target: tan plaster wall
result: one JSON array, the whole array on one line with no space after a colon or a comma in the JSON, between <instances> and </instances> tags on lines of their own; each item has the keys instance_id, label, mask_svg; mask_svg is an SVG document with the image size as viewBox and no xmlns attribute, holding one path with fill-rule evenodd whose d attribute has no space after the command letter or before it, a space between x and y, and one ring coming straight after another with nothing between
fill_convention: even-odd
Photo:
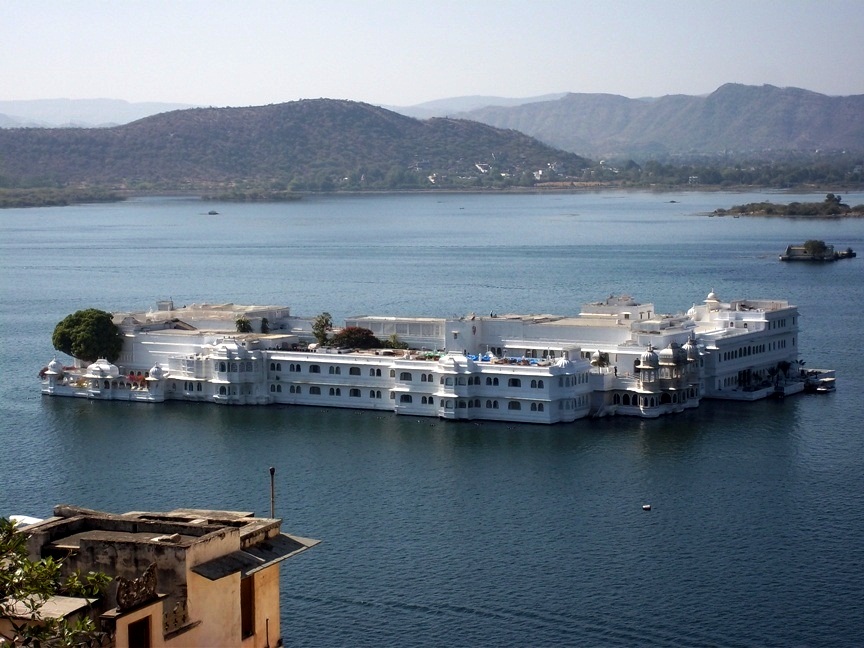
<instances>
[{"instance_id":1,"label":"tan plaster wall","mask_svg":"<svg viewBox=\"0 0 864 648\"><path fill-rule=\"evenodd\" d=\"M211 581L193 572L189 572L188 581L188 609L190 621L201 621L201 625L196 628L196 646L238 646L241 642L240 589L240 574L235 573L215 581Z\"/></svg>"},{"instance_id":2,"label":"tan plaster wall","mask_svg":"<svg viewBox=\"0 0 864 648\"><path fill-rule=\"evenodd\" d=\"M135 610L123 615L117 619L115 643L117 648L122 648L129 645L128 628L129 625L147 616L151 617L150 629L151 643L151 648L163 648L166 646L163 635L163 606L162 601L156 601L151 604Z\"/></svg>"},{"instance_id":3,"label":"tan plaster wall","mask_svg":"<svg viewBox=\"0 0 864 648\"><path fill-rule=\"evenodd\" d=\"M274 646L281 635L280 618L279 563L258 571L253 575L255 592L255 634L243 642L243 648L265 648L265 646ZM269 641L268 638L268 618L269 620Z\"/></svg>"}]
</instances>

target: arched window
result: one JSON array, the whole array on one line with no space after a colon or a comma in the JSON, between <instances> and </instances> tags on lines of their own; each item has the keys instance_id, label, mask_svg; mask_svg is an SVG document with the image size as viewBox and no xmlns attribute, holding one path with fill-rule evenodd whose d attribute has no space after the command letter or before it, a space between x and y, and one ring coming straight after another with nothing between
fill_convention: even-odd
<instances>
[{"instance_id":1,"label":"arched window","mask_svg":"<svg viewBox=\"0 0 864 648\"><path fill-rule=\"evenodd\" d=\"M508 386L511 387L521 387L521 379L517 378L511 378L509 379L508 380Z\"/></svg>"},{"instance_id":2,"label":"arched window","mask_svg":"<svg viewBox=\"0 0 864 648\"><path fill-rule=\"evenodd\" d=\"M389 374L390 378L395 378L395 370L393 369L391 369Z\"/></svg>"},{"instance_id":3,"label":"arched window","mask_svg":"<svg viewBox=\"0 0 864 648\"><path fill-rule=\"evenodd\" d=\"M359 398L361 395L360 389L352 388L349 392L349 396L352 397Z\"/></svg>"},{"instance_id":4,"label":"arched window","mask_svg":"<svg viewBox=\"0 0 864 648\"><path fill-rule=\"evenodd\" d=\"M276 385L272 384L270 386L270 391L271 393L275 393L275 386Z\"/></svg>"},{"instance_id":5,"label":"arched window","mask_svg":"<svg viewBox=\"0 0 864 648\"><path fill-rule=\"evenodd\" d=\"M313 364L309 366L309 373L320 373L320 366L316 364Z\"/></svg>"},{"instance_id":6,"label":"arched window","mask_svg":"<svg viewBox=\"0 0 864 648\"><path fill-rule=\"evenodd\" d=\"M426 374L421 374L421 382L427 382L427 379Z\"/></svg>"},{"instance_id":7,"label":"arched window","mask_svg":"<svg viewBox=\"0 0 864 648\"><path fill-rule=\"evenodd\" d=\"M463 400L459 400L458 403L458 408L463 409L467 408L467 405L465 401Z\"/></svg>"},{"instance_id":8,"label":"arched window","mask_svg":"<svg viewBox=\"0 0 864 648\"><path fill-rule=\"evenodd\" d=\"M453 377L449 376L445 378L445 385L448 386L453 386Z\"/></svg>"},{"instance_id":9,"label":"arched window","mask_svg":"<svg viewBox=\"0 0 864 648\"><path fill-rule=\"evenodd\" d=\"M369 372L370 377L374 377L375 375L375 369L370 367Z\"/></svg>"},{"instance_id":10,"label":"arched window","mask_svg":"<svg viewBox=\"0 0 864 648\"><path fill-rule=\"evenodd\" d=\"M223 395L227 395L227 390L225 385L221 385L219 389L219 394L225 396Z\"/></svg>"},{"instance_id":11,"label":"arched window","mask_svg":"<svg viewBox=\"0 0 864 648\"><path fill-rule=\"evenodd\" d=\"M544 404L542 403L538 403L538 411L543 412L544 410Z\"/></svg>"},{"instance_id":12,"label":"arched window","mask_svg":"<svg viewBox=\"0 0 864 648\"><path fill-rule=\"evenodd\" d=\"M494 400L493 403L493 409L497 409L499 408L499 404L497 400Z\"/></svg>"},{"instance_id":13,"label":"arched window","mask_svg":"<svg viewBox=\"0 0 864 648\"><path fill-rule=\"evenodd\" d=\"M537 381L536 379L532 379L531 382L531 388L535 388L536 389L538 385L537 386Z\"/></svg>"},{"instance_id":14,"label":"arched window","mask_svg":"<svg viewBox=\"0 0 864 648\"><path fill-rule=\"evenodd\" d=\"M491 400L487 400L486 403L486 408L492 408L492 402Z\"/></svg>"},{"instance_id":15,"label":"arched window","mask_svg":"<svg viewBox=\"0 0 864 648\"><path fill-rule=\"evenodd\" d=\"M412 374L409 372L401 372L400 375L399 379L402 381L412 381Z\"/></svg>"},{"instance_id":16,"label":"arched window","mask_svg":"<svg viewBox=\"0 0 864 648\"><path fill-rule=\"evenodd\" d=\"M221 372L226 372L227 368L227 363L223 362L220 362L218 371Z\"/></svg>"},{"instance_id":17,"label":"arched window","mask_svg":"<svg viewBox=\"0 0 864 648\"><path fill-rule=\"evenodd\" d=\"M275 371L276 369L276 363L272 362L270 364L270 369L271 371Z\"/></svg>"},{"instance_id":18,"label":"arched window","mask_svg":"<svg viewBox=\"0 0 864 648\"><path fill-rule=\"evenodd\" d=\"M281 393L282 391L282 385L280 384L278 385L277 386L277 390L276 388L277 393Z\"/></svg>"},{"instance_id":19,"label":"arched window","mask_svg":"<svg viewBox=\"0 0 864 648\"><path fill-rule=\"evenodd\" d=\"M401 394L400 397L400 403L412 403L413 401L412 396L409 394Z\"/></svg>"},{"instance_id":20,"label":"arched window","mask_svg":"<svg viewBox=\"0 0 864 648\"><path fill-rule=\"evenodd\" d=\"M316 386L310 386L309 390L309 394L312 395L320 395L320 387Z\"/></svg>"},{"instance_id":21,"label":"arched window","mask_svg":"<svg viewBox=\"0 0 864 648\"><path fill-rule=\"evenodd\" d=\"M487 386L491 386L492 384L492 378L490 377L486 377L486 384Z\"/></svg>"},{"instance_id":22,"label":"arched window","mask_svg":"<svg viewBox=\"0 0 864 648\"><path fill-rule=\"evenodd\" d=\"M537 411L537 403L534 403L532 402L530 407L531 411Z\"/></svg>"},{"instance_id":23,"label":"arched window","mask_svg":"<svg viewBox=\"0 0 864 648\"><path fill-rule=\"evenodd\" d=\"M521 403L517 401L510 401L508 404L508 410L521 410Z\"/></svg>"}]
</instances>

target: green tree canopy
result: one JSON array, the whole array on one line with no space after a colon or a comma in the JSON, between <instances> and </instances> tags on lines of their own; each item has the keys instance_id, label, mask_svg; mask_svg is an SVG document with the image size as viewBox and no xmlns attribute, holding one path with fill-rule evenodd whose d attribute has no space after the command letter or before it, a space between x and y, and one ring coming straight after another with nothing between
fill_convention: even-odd
<instances>
[{"instance_id":1,"label":"green tree canopy","mask_svg":"<svg viewBox=\"0 0 864 648\"><path fill-rule=\"evenodd\" d=\"M328 331L332 329L332 317L329 312L324 312L315 318L312 325L312 332L319 345L326 345L328 338Z\"/></svg>"},{"instance_id":2,"label":"green tree canopy","mask_svg":"<svg viewBox=\"0 0 864 648\"><path fill-rule=\"evenodd\" d=\"M113 322L111 313L92 308L77 311L64 319L56 325L52 337L52 342L55 349L81 360L93 362L103 357L112 363L119 357L124 341L119 329Z\"/></svg>"},{"instance_id":3,"label":"green tree canopy","mask_svg":"<svg viewBox=\"0 0 864 648\"><path fill-rule=\"evenodd\" d=\"M238 317L235 322L235 328L238 333L251 333L253 329L252 325L249 319L244 316Z\"/></svg>"},{"instance_id":4,"label":"green tree canopy","mask_svg":"<svg viewBox=\"0 0 864 648\"><path fill-rule=\"evenodd\" d=\"M332 337L330 344L335 347L342 348L373 349L381 347L381 341L375 336L371 330L360 327L346 327Z\"/></svg>"},{"instance_id":5,"label":"green tree canopy","mask_svg":"<svg viewBox=\"0 0 864 648\"><path fill-rule=\"evenodd\" d=\"M804 246L805 250L812 256L820 256L824 255L827 251L827 247L824 241L820 240L811 240L813 239L805 241Z\"/></svg>"}]
</instances>

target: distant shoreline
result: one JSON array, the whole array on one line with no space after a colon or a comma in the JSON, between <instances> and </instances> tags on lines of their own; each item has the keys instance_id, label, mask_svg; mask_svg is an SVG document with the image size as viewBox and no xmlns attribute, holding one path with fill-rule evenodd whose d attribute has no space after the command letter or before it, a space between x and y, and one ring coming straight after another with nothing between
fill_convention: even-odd
<instances>
[{"instance_id":1,"label":"distant shoreline","mask_svg":"<svg viewBox=\"0 0 864 648\"><path fill-rule=\"evenodd\" d=\"M811 186L780 189L766 186L734 186L730 187L657 185L633 186L605 183L555 183L554 186L511 187L505 188L443 188L375 190L363 190L320 192L305 191L292 193L280 192L278 196L270 197L264 192L245 192L234 198L228 193L214 194L204 190L135 190L30 188L26 189L0 189L0 209L63 206L92 203L121 202L130 198L159 197L183 197L207 202L274 203L296 201L305 197L334 196L432 195L489 195L568 194L618 192L649 192L659 194L716 193L762 193L778 195L793 194L815 194L829 190L855 193L864 189ZM712 215L817 218L831 218L864 217L864 210L828 216L734 211L734 207L729 210L717 209Z\"/></svg>"}]
</instances>

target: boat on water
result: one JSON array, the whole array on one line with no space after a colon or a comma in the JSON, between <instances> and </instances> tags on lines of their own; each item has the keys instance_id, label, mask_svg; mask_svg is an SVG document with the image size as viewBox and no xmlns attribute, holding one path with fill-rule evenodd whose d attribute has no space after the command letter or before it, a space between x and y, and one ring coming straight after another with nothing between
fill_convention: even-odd
<instances>
[{"instance_id":1,"label":"boat on water","mask_svg":"<svg viewBox=\"0 0 864 648\"><path fill-rule=\"evenodd\" d=\"M858 255L853 251L851 247L841 251L836 251L833 245L825 245L821 240L814 243L821 244L821 245L812 246L807 244L799 245L788 245L785 252L778 257L782 261L830 262L844 259L849 259L854 258Z\"/></svg>"},{"instance_id":2,"label":"boat on water","mask_svg":"<svg viewBox=\"0 0 864 648\"><path fill-rule=\"evenodd\" d=\"M584 305L577 316L501 314L430 317L359 316L345 319L345 327L365 328L381 341L397 340L402 348L342 349L316 345L312 318L293 316L288 307L194 304L177 308L167 299L146 312L116 313L113 320L123 334L123 347L116 361L77 362L67 367L55 358L39 373L43 395L156 403L175 400L233 405L303 405L391 411L400 414L458 420L485 420L549 424L569 422L588 416L624 415L651 418L697 408L702 398L748 401L803 392L807 378L798 359L798 308L782 300L742 299L724 302L712 291L702 303L678 314L658 314L654 306L622 294ZM239 319L245 320L247 332L237 332Z\"/></svg>"}]
</instances>

